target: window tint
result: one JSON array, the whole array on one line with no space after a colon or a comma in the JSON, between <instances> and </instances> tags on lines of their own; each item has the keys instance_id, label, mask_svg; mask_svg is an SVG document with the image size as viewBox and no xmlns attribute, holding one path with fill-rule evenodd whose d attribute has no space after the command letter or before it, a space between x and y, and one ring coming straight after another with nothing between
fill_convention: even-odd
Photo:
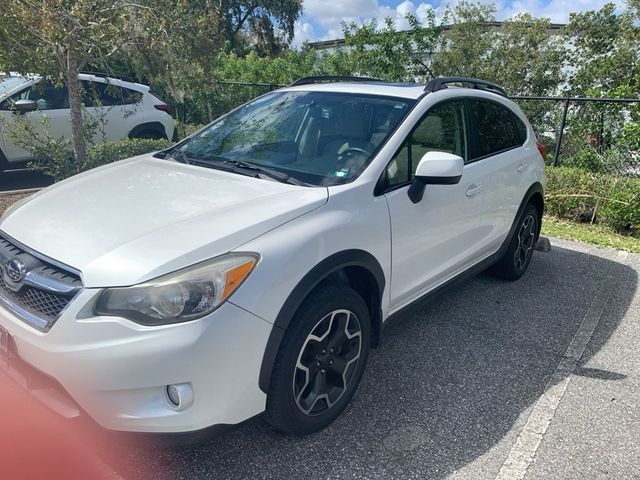
<instances>
[{"instance_id":1,"label":"window tint","mask_svg":"<svg viewBox=\"0 0 640 480\"><path fill-rule=\"evenodd\" d=\"M527 130L525 125L523 121L518 117L514 114L513 115L513 119L517 129L519 137L519 144L524 144L527 138Z\"/></svg>"},{"instance_id":2,"label":"window tint","mask_svg":"<svg viewBox=\"0 0 640 480\"><path fill-rule=\"evenodd\" d=\"M388 180L388 186L398 185L411 181L413 177L418 164L423 156L428 152L433 151L452 153L466 159L466 135L464 117L464 101L449 101L434 106L417 125L402 147L394 156L387 168Z\"/></svg>"},{"instance_id":3,"label":"window tint","mask_svg":"<svg viewBox=\"0 0 640 480\"><path fill-rule=\"evenodd\" d=\"M90 107L106 106L127 105L138 103L142 98L142 94L136 91L110 84L96 82L82 81L83 89L83 99L85 106Z\"/></svg>"},{"instance_id":4,"label":"window tint","mask_svg":"<svg viewBox=\"0 0 640 480\"><path fill-rule=\"evenodd\" d=\"M43 81L19 92L13 95L8 99L3 102L0 108L3 110L8 110L12 108L14 103L19 100L35 100L39 110L69 109L68 93L66 87L62 86L58 86L48 81Z\"/></svg>"},{"instance_id":5,"label":"window tint","mask_svg":"<svg viewBox=\"0 0 640 480\"><path fill-rule=\"evenodd\" d=\"M471 114L471 122L475 125L476 135L475 150L473 158L479 158L497 153L519 145L518 137L511 113L506 107L490 101L473 99L469 101Z\"/></svg>"}]
</instances>

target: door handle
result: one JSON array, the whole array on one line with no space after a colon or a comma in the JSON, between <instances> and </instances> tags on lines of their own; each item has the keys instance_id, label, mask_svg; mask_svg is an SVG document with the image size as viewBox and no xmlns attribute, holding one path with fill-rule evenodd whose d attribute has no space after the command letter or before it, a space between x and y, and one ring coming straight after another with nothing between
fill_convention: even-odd
<instances>
[{"instance_id":1,"label":"door handle","mask_svg":"<svg viewBox=\"0 0 640 480\"><path fill-rule=\"evenodd\" d=\"M518 165L517 170L520 173L526 170L528 166L528 163L522 163Z\"/></svg>"},{"instance_id":2,"label":"door handle","mask_svg":"<svg viewBox=\"0 0 640 480\"><path fill-rule=\"evenodd\" d=\"M473 184L469 186L469 187L466 191L465 195L468 197L472 197L480 191L481 187L481 185L479 184Z\"/></svg>"}]
</instances>

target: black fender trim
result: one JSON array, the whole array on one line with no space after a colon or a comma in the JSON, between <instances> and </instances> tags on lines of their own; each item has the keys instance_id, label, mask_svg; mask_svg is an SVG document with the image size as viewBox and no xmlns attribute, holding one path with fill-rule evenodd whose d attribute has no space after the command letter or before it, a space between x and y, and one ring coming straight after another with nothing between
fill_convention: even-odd
<instances>
[{"instance_id":1,"label":"black fender trim","mask_svg":"<svg viewBox=\"0 0 640 480\"><path fill-rule=\"evenodd\" d=\"M138 125L131 130L128 135L128 138L138 138L138 134L139 135L144 132L152 132L157 133L160 137L169 139L168 138L165 127L162 123L158 122L149 122Z\"/></svg>"},{"instance_id":2,"label":"black fender trim","mask_svg":"<svg viewBox=\"0 0 640 480\"><path fill-rule=\"evenodd\" d=\"M376 258L368 252L362 250L352 249L333 254L322 261L309 271L296 286L285 301L276 318L265 349L259 377L259 387L263 392L268 393L272 371L281 342L285 332L294 315L304 300L315 287L333 273L345 267L356 266L366 268L375 278L381 298L385 288L385 278L383 270ZM372 319L380 321L381 315L371 314Z\"/></svg>"}]
</instances>

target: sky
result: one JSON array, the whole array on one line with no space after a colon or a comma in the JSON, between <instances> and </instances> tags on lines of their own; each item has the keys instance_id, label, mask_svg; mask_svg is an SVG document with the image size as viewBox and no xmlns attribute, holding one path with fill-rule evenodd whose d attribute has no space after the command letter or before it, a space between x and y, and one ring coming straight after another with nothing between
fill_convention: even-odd
<instances>
[{"instance_id":1,"label":"sky","mask_svg":"<svg viewBox=\"0 0 640 480\"><path fill-rule=\"evenodd\" d=\"M416 0L303 0L303 16L296 22L293 46L298 47L306 41L330 40L342 37L341 21L360 23L375 18L380 22L388 17L393 18L400 29L408 28L405 17L408 12L419 18L424 18L426 11L435 10L437 19L447 5L454 5L457 0L434 0L427 2ZM555 23L567 23L571 12L596 10L609 2L624 6L623 0L494 0L481 0L485 3L493 3L496 7L496 20L505 20L519 13L528 12L537 17L548 17Z\"/></svg>"}]
</instances>

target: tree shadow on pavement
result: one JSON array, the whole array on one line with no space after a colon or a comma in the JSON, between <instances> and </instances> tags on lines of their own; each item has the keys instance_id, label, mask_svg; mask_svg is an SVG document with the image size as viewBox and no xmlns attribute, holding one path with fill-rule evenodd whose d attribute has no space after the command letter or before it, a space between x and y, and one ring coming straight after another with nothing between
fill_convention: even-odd
<instances>
[{"instance_id":1,"label":"tree shadow on pavement","mask_svg":"<svg viewBox=\"0 0 640 480\"><path fill-rule=\"evenodd\" d=\"M519 282L501 282L483 274L451 290L387 330L383 344L373 352L361 384L350 406L330 428L305 438L283 435L259 419L244 424L223 436L199 445L171 448L139 448L126 451L126 460L148 466L138 471L141 478L427 478L444 478L483 456L473 467L472 478L493 478L504 461L530 408L539 398L582 321L611 267L624 285L618 286L613 314L602 320L575 373L603 378L612 382L625 372L603 372L581 367L608 339L626 313L637 287L637 272L613 260L555 246L550 253L537 252L526 275Z\"/></svg>"}]
</instances>

